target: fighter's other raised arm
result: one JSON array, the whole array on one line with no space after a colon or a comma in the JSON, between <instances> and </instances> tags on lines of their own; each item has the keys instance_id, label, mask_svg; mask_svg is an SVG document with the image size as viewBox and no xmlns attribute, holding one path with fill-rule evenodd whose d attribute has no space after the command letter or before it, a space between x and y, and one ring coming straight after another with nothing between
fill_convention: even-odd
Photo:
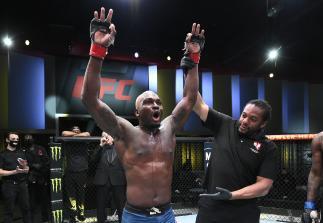
<instances>
[{"instance_id":1,"label":"fighter's other raised arm","mask_svg":"<svg viewBox=\"0 0 323 223\"><path fill-rule=\"evenodd\" d=\"M198 69L198 65L200 58L200 54L204 46L205 40L204 33L204 29L201 30L200 24L193 23L191 33L188 33L186 37L184 51L185 49L184 55L181 61L181 67L183 68L185 75L185 81L183 93L183 97L173 110L172 115L174 122L174 131L181 129L189 116L190 112L191 112L196 101L199 85Z\"/></svg>"}]
</instances>

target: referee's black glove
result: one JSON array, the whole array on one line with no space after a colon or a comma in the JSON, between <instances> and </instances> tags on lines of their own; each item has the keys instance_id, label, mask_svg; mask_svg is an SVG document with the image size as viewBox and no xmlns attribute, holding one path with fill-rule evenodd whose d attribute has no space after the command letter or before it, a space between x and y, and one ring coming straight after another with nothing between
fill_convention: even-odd
<instances>
[{"instance_id":1,"label":"referee's black glove","mask_svg":"<svg viewBox=\"0 0 323 223\"><path fill-rule=\"evenodd\" d=\"M205 193L203 194L198 195L201 197L205 197L216 200L230 200L232 196L232 193L228 190L220 187L216 187L216 192L212 194Z\"/></svg>"}]
</instances>

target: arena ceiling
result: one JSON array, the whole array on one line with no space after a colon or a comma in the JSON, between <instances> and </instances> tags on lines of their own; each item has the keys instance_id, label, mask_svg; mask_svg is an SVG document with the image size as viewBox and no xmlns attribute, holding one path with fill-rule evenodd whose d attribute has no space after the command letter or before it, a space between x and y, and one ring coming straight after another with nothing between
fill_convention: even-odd
<instances>
[{"instance_id":1,"label":"arena ceiling","mask_svg":"<svg viewBox=\"0 0 323 223\"><path fill-rule=\"evenodd\" d=\"M199 22L206 31L206 45L202 57L200 67L210 69L219 74L238 73L248 76L266 77L270 72L274 72L276 79L297 80L303 80L315 83L323 83L323 0L251 0L247 1L235 0L222 1L162 0L52 0L34 1L26 1L8 2L7 6L2 6L0 29L0 35L4 36L7 32L15 39L15 50L28 51L47 54L62 55L72 54L86 55L89 44L89 22L93 15L93 11L98 9L102 6L114 9L113 21L116 25L118 33L115 45L111 51L112 57L156 63L163 67L175 67L179 62L185 34L189 31L193 22ZM280 47L280 55L275 63L266 61L266 54L271 47ZM132 55L137 50L140 54L140 59L134 59ZM28 47L24 45L25 38L32 42ZM170 62L165 59L169 55L173 58Z\"/></svg>"}]
</instances>

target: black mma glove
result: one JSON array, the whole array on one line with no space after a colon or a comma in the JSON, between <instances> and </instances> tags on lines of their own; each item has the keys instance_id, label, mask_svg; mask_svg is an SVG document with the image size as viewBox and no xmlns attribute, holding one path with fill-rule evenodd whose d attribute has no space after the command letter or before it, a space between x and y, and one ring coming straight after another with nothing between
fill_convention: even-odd
<instances>
[{"instance_id":1,"label":"black mma glove","mask_svg":"<svg viewBox=\"0 0 323 223\"><path fill-rule=\"evenodd\" d=\"M204 37L200 36L194 35L191 37L191 42L192 42L196 43L200 45L200 49L199 53L201 53L204 48L205 41L205 37L203 36Z\"/></svg>"},{"instance_id":2,"label":"black mma glove","mask_svg":"<svg viewBox=\"0 0 323 223\"><path fill-rule=\"evenodd\" d=\"M216 200L230 200L232 196L232 193L228 190L223 188L217 187L216 188L216 192L212 194L202 194L198 195L201 197L205 197Z\"/></svg>"},{"instance_id":3,"label":"black mma glove","mask_svg":"<svg viewBox=\"0 0 323 223\"><path fill-rule=\"evenodd\" d=\"M110 23L110 22L107 18L103 21L97 18L94 18L91 20L90 27L91 47L90 50L89 55L98 59L103 60L108 53L108 48L109 46L114 44L115 37L116 33L115 30L114 25ZM96 35L95 37L96 32L99 32L106 36L108 36L108 38L102 37L103 38L98 40L102 42L97 42ZM103 42L102 39L106 39Z\"/></svg>"},{"instance_id":4,"label":"black mma glove","mask_svg":"<svg viewBox=\"0 0 323 223\"><path fill-rule=\"evenodd\" d=\"M190 39L185 41L184 50L185 50L183 58L181 60L180 67L185 70L187 70L192 69L195 65L199 63L200 58L200 54L204 47L205 41L205 37L200 35L192 35ZM199 50L198 52L190 52L188 45L189 43L193 43L198 44L200 49Z\"/></svg>"},{"instance_id":5,"label":"black mma glove","mask_svg":"<svg viewBox=\"0 0 323 223\"><path fill-rule=\"evenodd\" d=\"M318 213L316 209L315 204L313 201L306 201L304 204L304 211L301 217L301 222L304 223L312 223L313 220L316 223L320 222L319 221L319 218Z\"/></svg>"},{"instance_id":6,"label":"black mma glove","mask_svg":"<svg viewBox=\"0 0 323 223\"><path fill-rule=\"evenodd\" d=\"M110 31L109 27L110 27L111 24L106 18L104 22L101 21L101 20L93 18L91 21L90 26L90 37L93 43L94 41L94 36L97 31L99 31L103 33L109 33ZM114 44L114 37L113 39L104 47L109 47L109 46Z\"/></svg>"}]
</instances>

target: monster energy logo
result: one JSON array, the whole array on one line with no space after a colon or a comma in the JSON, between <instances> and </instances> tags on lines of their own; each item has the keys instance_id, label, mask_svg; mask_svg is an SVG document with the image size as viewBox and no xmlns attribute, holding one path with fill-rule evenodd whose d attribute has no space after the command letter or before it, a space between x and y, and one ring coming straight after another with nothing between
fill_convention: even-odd
<instances>
[{"instance_id":1,"label":"monster energy logo","mask_svg":"<svg viewBox=\"0 0 323 223\"><path fill-rule=\"evenodd\" d=\"M51 154L52 160L56 160L56 161L60 159L61 159L61 147L57 146L50 147L51 149Z\"/></svg>"},{"instance_id":2,"label":"monster energy logo","mask_svg":"<svg viewBox=\"0 0 323 223\"><path fill-rule=\"evenodd\" d=\"M52 187L52 191L57 193L57 192L62 190L62 179L60 178L53 178L52 180L51 178Z\"/></svg>"},{"instance_id":3,"label":"monster energy logo","mask_svg":"<svg viewBox=\"0 0 323 223\"><path fill-rule=\"evenodd\" d=\"M54 210L52 211L53 219L53 223L59 223L63 222L63 210L59 209L61 210Z\"/></svg>"}]
</instances>

